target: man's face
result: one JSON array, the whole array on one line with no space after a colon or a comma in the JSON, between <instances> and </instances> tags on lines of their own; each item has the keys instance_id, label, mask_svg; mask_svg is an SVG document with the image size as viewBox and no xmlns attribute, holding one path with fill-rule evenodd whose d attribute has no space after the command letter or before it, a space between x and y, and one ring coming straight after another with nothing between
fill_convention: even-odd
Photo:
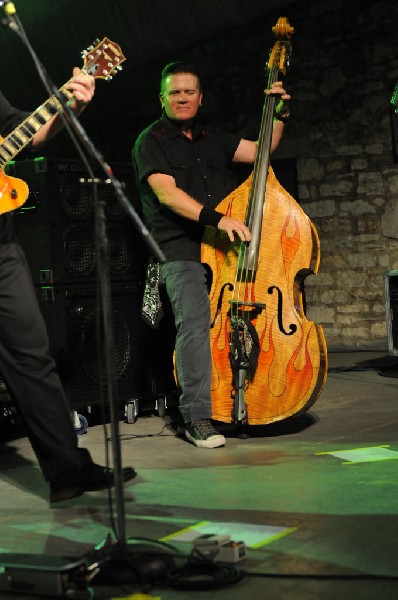
<instances>
[{"instance_id":1,"label":"man's face","mask_svg":"<svg viewBox=\"0 0 398 600\"><path fill-rule=\"evenodd\" d=\"M180 121L187 121L195 117L201 104L202 98L202 94L199 89L198 80L196 76L190 73L178 73L170 75L165 79L160 97L161 104L169 118Z\"/></svg>"}]
</instances>

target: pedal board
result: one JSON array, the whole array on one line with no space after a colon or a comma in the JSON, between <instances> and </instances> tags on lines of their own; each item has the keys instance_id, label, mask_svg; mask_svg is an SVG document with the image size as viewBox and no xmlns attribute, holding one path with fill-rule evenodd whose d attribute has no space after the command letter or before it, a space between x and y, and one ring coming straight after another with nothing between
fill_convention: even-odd
<instances>
[{"instance_id":1,"label":"pedal board","mask_svg":"<svg viewBox=\"0 0 398 600\"><path fill-rule=\"evenodd\" d=\"M21 595L35 595L53 598L65 598L79 600L84 600L92 598L92 592L88 589L86 580L87 570L86 559L75 560L59 556L51 556L31 554L11 554L5 553L0 555L0 593L7 592Z\"/></svg>"}]
</instances>

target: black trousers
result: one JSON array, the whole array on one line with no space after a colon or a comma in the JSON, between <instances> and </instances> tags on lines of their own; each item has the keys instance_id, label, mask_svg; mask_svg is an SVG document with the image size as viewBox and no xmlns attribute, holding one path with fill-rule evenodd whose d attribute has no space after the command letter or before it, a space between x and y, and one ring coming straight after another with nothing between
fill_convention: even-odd
<instances>
[{"instance_id":1,"label":"black trousers","mask_svg":"<svg viewBox=\"0 0 398 600\"><path fill-rule=\"evenodd\" d=\"M46 480L91 461L91 457L87 449L79 449L69 407L63 391L54 360L49 356L49 343L45 324L39 307L30 272L21 248L17 243L0 244L0 372L23 420L27 433Z\"/></svg>"}]
</instances>

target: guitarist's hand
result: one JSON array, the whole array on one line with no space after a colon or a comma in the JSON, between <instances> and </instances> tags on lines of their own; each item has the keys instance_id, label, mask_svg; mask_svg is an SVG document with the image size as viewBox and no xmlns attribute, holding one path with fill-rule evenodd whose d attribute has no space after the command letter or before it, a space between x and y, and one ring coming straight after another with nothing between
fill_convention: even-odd
<instances>
[{"instance_id":1,"label":"guitarist's hand","mask_svg":"<svg viewBox=\"0 0 398 600\"><path fill-rule=\"evenodd\" d=\"M61 88L73 111L78 114L84 109L94 96L96 78L109 79L114 70L119 69L125 58L119 45L105 37L96 47L92 48L93 52L85 55L83 68L74 67L71 79ZM48 100L49 105L55 109L55 114L50 118L51 111L46 111L40 120L36 118L39 128L30 139L33 147L38 147L50 139L63 128L64 122L60 117L61 108L60 103L55 103L55 95ZM15 155L21 149L19 144L11 143L11 147L16 149ZM29 139L25 130L22 139ZM39 113L41 106L33 114ZM8 152L7 157L12 153Z\"/></svg>"},{"instance_id":2,"label":"guitarist's hand","mask_svg":"<svg viewBox=\"0 0 398 600\"><path fill-rule=\"evenodd\" d=\"M95 79L90 75L81 72L76 66L73 70L73 76L63 87L73 93L76 100L72 102L71 107L78 116L91 100L94 94L95 86ZM41 127L42 128L36 133L32 139L32 144L36 147L41 145L46 142L62 129L63 125L62 121L58 115L56 115Z\"/></svg>"},{"instance_id":3,"label":"guitarist's hand","mask_svg":"<svg viewBox=\"0 0 398 600\"><path fill-rule=\"evenodd\" d=\"M70 81L66 84L66 88L71 91L76 99L76 104L71 106L74 108L82 108L90 102L94 95L95 87L95 80L93 76L87 74L83 74L77 66L73 70L73 76Z\"/></svg>"},{"instance_id":4,"label":"guitarist's hand","mask_svg":"<svg viewBox=\"0 0 398 600\"><path fill-rule=\"evenodd\" d=\"M240 221L231 217L224 215L219 222L217 226L219 230L226 232L231 242L235 241L235 234L239 237L241 241L245 242L249 242L251 239L251 235L250 231L246 225Z\"/></svg>"}]
</instances>

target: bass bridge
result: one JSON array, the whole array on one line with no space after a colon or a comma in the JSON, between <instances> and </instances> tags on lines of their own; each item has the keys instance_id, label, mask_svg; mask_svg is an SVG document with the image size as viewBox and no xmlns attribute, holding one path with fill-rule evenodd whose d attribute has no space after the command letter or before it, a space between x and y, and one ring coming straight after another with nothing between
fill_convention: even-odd
<instances>
[{"instance_id":1,"label":"bass bridge","mask_svg":"<svg viewBox=\"0 0 398 600\"><path fill-rule=\"evenodd\" d=\"M254 376L257 366L259 354L259 339L255 328L251 321L261 313L266 307L265 303L230 300L231 308L228 314L231 326L230 339L230 362L233 375L233 380L234 384L231 396L233 400L232 418L234 422L246 422L247 418L247 411L245 397L245 390Z\"/></svg>"}]
</instances>

